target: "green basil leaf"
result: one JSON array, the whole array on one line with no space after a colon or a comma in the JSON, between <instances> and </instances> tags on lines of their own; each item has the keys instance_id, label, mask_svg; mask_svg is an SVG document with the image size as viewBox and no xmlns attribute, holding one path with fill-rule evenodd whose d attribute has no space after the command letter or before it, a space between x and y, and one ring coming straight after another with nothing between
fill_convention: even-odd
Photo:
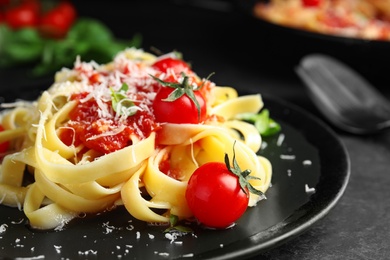
<instances>
[{"instance_id":1,"label":"green basil leaf","mask_svg":"<svg viewBox=\"0 0 390 260\"><path fill-rule=\"evenodd\" d=\"M113 34L107 26L98 20L90 18L79 18L78 20L70 30L68 33L69 38L74 40L92 42L111 42L114 38Z\"/></svg>"}]
</instances>

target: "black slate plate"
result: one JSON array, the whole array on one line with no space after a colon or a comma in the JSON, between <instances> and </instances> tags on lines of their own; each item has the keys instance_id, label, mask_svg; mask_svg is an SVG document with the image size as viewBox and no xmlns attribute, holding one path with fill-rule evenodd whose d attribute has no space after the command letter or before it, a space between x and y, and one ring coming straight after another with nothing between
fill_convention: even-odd
<instances>
[{"instance_id":1,"label":"black slate plate","mask_svg":"<svg viewBox=\"0 0 390 260\"><path fill-rule=\"evenodd\" d=\"M267 200L260 201L257 206L249 209L233 228L221 231L201 229L196 229L195 234L179 237L173 241L166 238L163 233L164 227L151 226L131 218L125 210L121 208L91 218L79 219L73 222L64 230L56 232L38 232L27 229L24 213L16 209L0 206L0 259L29 257L35 259L107 259L111 258L126 259L232 259L239 257L250 257L286 242L302 233L327 214L336 204L344 192L350 176L350 161L344 146L332 130L318 119L291 104L266 96L263 101L271 112L271 116L281 123L283 129L280 135L263 139L267 146L262 150L262 154L271 160L274 172L272 186L267 193ZM305 185L316 190L313 195L305 190Z\"/></svg>"}]
</instances>

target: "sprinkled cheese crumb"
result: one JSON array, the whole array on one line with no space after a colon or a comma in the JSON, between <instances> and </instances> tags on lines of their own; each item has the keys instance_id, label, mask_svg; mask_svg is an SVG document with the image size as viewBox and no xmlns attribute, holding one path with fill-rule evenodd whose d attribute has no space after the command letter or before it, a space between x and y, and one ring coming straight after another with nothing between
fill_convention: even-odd
<instances>
[{"instance_id":1,"label":"sprinkled cheese crumb","mask_svg":"<svg viewBox=\"0 0 390 260\"><path fill-rule=\"evenodd\" d=\"M81 251L78 252L79 255L91 255L89 254L93 255L97 255L97 251L91 250L91 249L83 252Z\"/></svg>"},{"instance_id":2,"label":"sprinkled cheese crumb","mask_svg":"<svg viewBox=\"0 0 390 260\"><path fill-rule=\"evenodd\" d=\"M193 253L189 253L189 254L182 255L182 257L194 257L194 254Z\"/></svg>"},{"instance_id":3,"label":"sprinkled cheese crumb","mask_svg":"<svg viewBox=\"0 0 390 260\"><path fill-rule=\"evenodd\" d=\"M54 245L54 247L57 253L60 254L61 252L61 250L62 246L60 246Z\"/></svg>"},{"instance_id":4,"label":"sprinkled cheese crumb","mask_svg":"<svg viewBox=\"0 0 390 260\"><path fill-rule=\"evenodd\" d=\"M277 143L276 142L277 146L281 146L283 144L285 137L286 136L282 133L278 136Z\"/></svg>"},{"instance_id":5,"label":"sprinkled cheese crumb","mask_svg":"<svg viewBox=\"0 0 390 260\"><path fill-rule=\"evenodd\" d=\"M175 240L178 238L178 237L183 235L184 234L177 232L179 233L166 233L165 235L165 239L166 237L169 241L170 239L170 243L175 243L179 242Z\"/></svg>"},{"instance_id":6,"label":"sprinkled cheese crumb","mask_svg":"<svg viewBox=\"0 0 390 260\"><path fill-rule=\"evenodd\" d=\"M281 159L286 160L295 160L296 156L294 155L289 155L281 154L280 157Z\"/></svg>"},{"instance_id":7,"label":"sprinkled cheese crumb","mask_svg":"<svg viewBox=\"0 0 390 260\"><path fill-rule=\"evenodd\" d=\"M305 166L311 166L312 165L312 161L310 160L305 160L301 163Z\"/></svg>"},{"instance_id":8,"label":"sprinkled cheese crumb","mask_svg":"<svg viewBox=\"0 0 390 260\"><path fill-rule=\"evenodd\" d=\"M166 233L165 236L165 238L169 239L171 242L171 243L178 237L170 233Z\"/></svg>"},{"instance_id":9,"label":"sprinkled cheese crumb","mask_svg":"<svg viewBox=\"0 0 390 260\"><path fill-rule=\"evenodd\" d=\"M311 188L307 185L309 184L305 184L305 192L308 194L314 194L316 190L314 189L316 188L312 187Z\"/></svg>"},{"instance_id":10,"label":"sprinkled cheese crumb","mask_svg":"<svg viewBox=\"0 0 390 260\"><path fill-rule=\"evenodd\" d=\"M25 219L21 219L18 221L11 221L12 224L22 224L24 220Z\"/></svg>"},{"instance_id":11,"label":"sprinkled cheese crumb","mask_svg":"<svg viewBox=\"0 0 390 260\"><path fill-rule=\"evenodd\" d=\"M2 234L6 232L8 225L6 224L2 224L0 227L0 234Z\"/></svg>"},{"instance_id":12,"label":"sprinkled cheese crumb","mask_svg":"<svg viewBox=\"0 0 390 260\"><path fill-rule=\"evenodd\" d=\"M45 259L45 256L44 255L40 255L39 256L29 257L25 257L22 258L20 257L16 259L23 259L34 260L41 259Z\"/></svg>"},{"instance_id":13,"label":"sprinkled cheese crumb","mask_svg":"<svg viewBox=\"0 0 390 260\"><path fill-rule=\"evenodd\" d=\"M104 224L103 222L103 228L105 228L105 230L104 234L108 234L113 232L115 228L114 226L109 226L109 222L105 222Z\"/></svg>"}]
</instances>

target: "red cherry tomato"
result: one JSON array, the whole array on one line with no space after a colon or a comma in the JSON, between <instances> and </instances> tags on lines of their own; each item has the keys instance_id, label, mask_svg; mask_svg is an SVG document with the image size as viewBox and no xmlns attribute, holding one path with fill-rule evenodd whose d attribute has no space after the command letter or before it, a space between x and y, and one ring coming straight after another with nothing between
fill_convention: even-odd
<instances>
[{"instance_id":1,"label":"red cherry tomato","mask_svg":"<svg viewBox=\"0 0 390 260\"><path fill-rule=\"evenodd\" d=\"M230 226L243 215L247 208L249 198L241 188L237 177L229 171L224 163L218 162L209 162L196 169L189 180L185 195L189 207L196 219L205 226L213 228L226 228Z\"/></svg>"},{"instance_id":2,"label":"red cherry tomato","mask_svg":"<svg viewBox=\"0 0 390 260\"><path fill-rule=\"evenodd\" d=\"M26 1L19 5L11 8L6 11L5 14L5 21L8 25L9 26L14 29L18 29L26 27L35 27L38 25L39 21L39 13L40 7L38 2L36 1Z\"/></svg>"},{"instance_id":3,"label":"red cherry tomato","mask_svg":"<svg viewBox=\"0 0 390 260\"><path fill-rule=\"evenodd\" d=\"M76 18L77 14L76 10L72 3L68 1L63 1L59 3L59 5L55 8L58 10L66 17L71 21L73 22Z\"/></svg>"},{"instance_id":4,"label":"red cherry tomato","mask_svg":"<svg viewBox=\"0 0 390 260\"><path fill-rule=\"evenodd\" d=\"M1 154L5 153L8 149L10 144L10 142L6 141L7 142L0 143L0 154ZM0 132L5 130L3 126L1 124L0 127Z\"/></svg>"},{"instance_id":5,"label":"red cherry tomato","mask_svg":"<svg viewBox=\"0 0 390 260\"><path fill-rule=\"evenodd\" d=\"M308 7L316 7L320 5L322 1L323 0L302 0L302 2L303 6Z\"/></svg>"},{"instance_id":6,"label":"red cherry tomato","mask_svg":"<svg viewBox=\"0 0 390 260\"><path fill-rule=\"evenodd\" d=\"M179 74L182 72L186 73L190 71L191 71L191 69L189 65L184 61L180 59L176 59L171 57L167 57L156 62L152 65L152 67L159 71L166 73L168 69L172 69L173 70L175 74Z\"/></svg>"},{"instance_id":7,"label":"red cherry tomato","mask_svg":"<svg viewBox=\"0 0 390 260\"><path fill-rule=\"evenodd\" d=\"M40 30L43 35L47 37L58 38L62 38L66 35L76 18L76 12L75 7L70 3L66 1L60 3L55 7L43 15L40 20Z\"/></svg>"},{"instance_id":8,"label":"red cherry tomato","mask_svg":"<svg viewBox=\"0 0 390 260\"><path fill-rule=\"evenodd\" d=\"M155 99L153 103L154 114L156 118L156 121L162 123L162 122L182 124L185 123L196 124L201 122L205 119L207 110L206 107L206 103L204 98L200 91L193 91L195 97L199 104L200 108L200 118L198 113L198 109L195 103L185 94L179 98L173 101L164 101L175 89L170 87L161 86L156 95Z\"/></svg>"}]
</instances>

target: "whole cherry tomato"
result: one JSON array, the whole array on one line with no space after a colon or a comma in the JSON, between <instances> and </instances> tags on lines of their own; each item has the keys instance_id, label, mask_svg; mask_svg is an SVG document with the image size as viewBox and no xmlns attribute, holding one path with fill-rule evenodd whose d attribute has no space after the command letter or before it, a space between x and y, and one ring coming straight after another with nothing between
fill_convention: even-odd
<instances>
[{"instance_id":1,"label":"whole cherry tomato","mask_svg":"<svg viewBox=\"0 0 390 260\"><path fill-rule=\"evenodd\" d=\"M74 6L70 2L65 1L61 2L55 7L47 12L48 13L43 14L40 20L40 30L43 35L47 37L58 38L62 38L66 35L76 18L76 11Z\"/></svg>"},{"instance_id":2,"label":"whole cherry tomato","mask_svg":"<svg viewBox=\"0 0 390 260\"><path fill-rule=\"evenodd\" d=\"M184 94L175 100L171 101L166 100L168 97L176 89L171 87L161 86L156 95L153 104L154 113L157 122L162 122L182 124L185 123L196 124L202 122L206 116L207 109L206 108L206 103L204 98L200 91L195 90L193 93L199 105L199 111L197 106L193 100L186 94Z\"/></svg>"},{"instance_id":3,"label":"whole cherry tomato","mask_svg":"<svg viewBox=\"0 0 390 260\"><path fill-rule=\"evenodd\" d=\"M40 6L38 1L26 1L5 11L5 21L8 25L10 27L14 29L18 29L26 27L36 27L39 22L39 18Z\"/></svg>"},{"instance_id":4,"label":"whole cherry tomato","mask_svg":"<svg viewBox=\"0 0 390 260\"><path fill-rule=\"evenodd\" d=\"M190 67L186 62L179 58L167 57L155 62L152 66L155 69L161 72L168 74L164 81L157 79L161 86L156 95L153 105L154 112L157 122L178 123L176 124L188 123L195 124L204 121L207 111L205 98L199 90L194 89L190 85L189 81L194 81L195 85L197 79ZM179 78L184 78L181 83L177 82Z\"/></svg>"},{"instance_id":5,"label":"whole cherry tomato","mask_svg":"<svg viewBox=\"0 0 390 260\"><path fill-rule=\"evenodd\" d=\"M239 184L238 177L228 170L227 166L221 162L209 162L196 169L189 180L185 195L189 207L196 219L205 226L213 228L226 228L230 226L243 215L248 206L248 190L246 194Z\"/></svg>"},{"instance_id":6,"label":"whole cherry tomato","mask_svg":"<svg viewBox=\"0 0 390 260\"><path fill-rule=\"evenodd\" d=\"M0 143L0 154L4 154L8 149L10 144L7 140L6 142ZM0 127L0 132L5 130L3 126L1 124Z\"/></svg>"},{"instance_id":7,"label":"whole cherry tomato","mask_svg":"<svg viewBox=\"0 0 390 260\"><path fill-rule=\"evenodd\" d=\"M190 66L184 61L180 59L169 57L165 58L164 58L156 62L151 66L154 68L162 72L166 73L168 69L172 69L176 75L182 72L187 73L192 70L191 69Z\"/></svg>"}]
</instances>

